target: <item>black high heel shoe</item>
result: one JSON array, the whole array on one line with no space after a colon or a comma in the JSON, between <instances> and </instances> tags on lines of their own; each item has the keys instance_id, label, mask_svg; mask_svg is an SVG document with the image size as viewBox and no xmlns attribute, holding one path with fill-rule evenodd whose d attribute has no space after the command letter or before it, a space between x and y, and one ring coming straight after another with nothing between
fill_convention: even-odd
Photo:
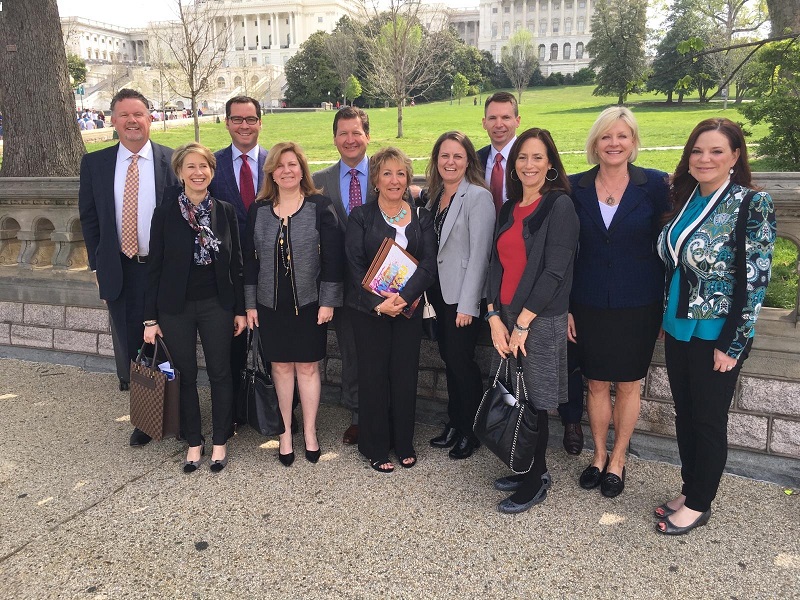
<instances>
[{"instance_id":1,"label":"black high heel shoe","mask_svg":"<svg viewBox=\"0 0 800 600\"><path fill-rule=\"evenodd\" d=\"M284 455L279 452L278 457L280 462L286 467L290 467L293 463L295 459L295 455L294 451Z\"/></svg>"},{"instance_id":2,"label":"black high heel shoe","mask_svg":"<svg viewBox=\"0 0 800 600\"><path fill-rule=\"evenodd\" d=\"M308 462L315 464L319 461L321 454L321 447L316 450L311 450L305 449L305 456Z\"/></svg>"}]
</instances>

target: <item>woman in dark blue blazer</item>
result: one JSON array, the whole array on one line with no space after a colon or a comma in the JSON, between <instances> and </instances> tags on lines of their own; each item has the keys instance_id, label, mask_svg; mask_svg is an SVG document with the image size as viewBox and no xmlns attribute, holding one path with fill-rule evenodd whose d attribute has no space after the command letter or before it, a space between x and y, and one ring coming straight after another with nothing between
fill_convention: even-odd
<instances>
[{"instance_id":1,"label":"woman in dark blue blazer","mask_svg":"<svg viewBox=\"0 0 800 600\"><path fill-rule=\"evenodd\" d=\"M638 126L630 110L623 107L612 107L602 112L591 128L586 146L588 163L598 165L588 171L571 176L572 197L580 223L579 249L575 265L570 307L569 339L577 344L581 372L588 380L587 408L595 449L592 461L580 476L580 485L586 490L600 486L603 496L615 497L624 490L626 451L640 411L640 381L647 373L659 329L664 283L663 265L654 251L661 216L667 209L667 173L633 166L639 146ZM615 434L610 456L607 449L608 424L613 419ZM613 409L610 390L612 381L616 383Z\"/></svg>"}]
</instances>

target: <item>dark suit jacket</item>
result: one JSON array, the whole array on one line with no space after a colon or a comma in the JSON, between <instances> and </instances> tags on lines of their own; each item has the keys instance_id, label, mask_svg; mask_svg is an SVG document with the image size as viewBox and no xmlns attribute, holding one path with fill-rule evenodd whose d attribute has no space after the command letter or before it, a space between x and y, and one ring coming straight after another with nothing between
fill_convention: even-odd
<instances>
[{"instance_id":1,"label":"dark suit jacket","mask_svg":"<svg viewBox=\"0 0 800 600\"><path fill-rule=\"evenodd\" d=\"M604 224L598 203L595 182L599 167L569 177L575 209L580 221L579 251L575 261L574 278L571 296L571 302L599 308L622 308L646 306L663 300L664 269L654 247L660 230L659 218L667 210L667 174L660 171L629 165L629 181L609 228Z\"/></svg>"},{"instance_id":2,"label":"dark suit jacket","mask_svg":"<svg viewBox=\"0 0 800 600\"><path fill-rule=\"evenodd\" d=\"M347 225L348 217L343 204L341 196L340 181L340 171L341 159L333 165L317 172L313 174L313 180L316 187L321 189L323 195L331 199L337 214L341 230L344 235ZM372 202L377 199L373 184L368 178L366 203Z\"/></svg>"},{"instance_id":3,"label":"dark suit jacket","mask_svg":"<svg viewBox=\"0 0 800 600\"><path fill-rule=\"evenodd\" d=\"M165 191L164 200L154 213L151 226L150 259L148 267L148 285L145 295L145 320L157 319L159 313L178 314L184 307L194 251L195 232L184 218L177 198L183 187L177 185ZM220 242L219 250L213 255L219 302L224 309L234 309L236 315L244 315L244 294L241 250L235 212L231 204L215 198L211 215L211 228Z\"/></svg>"},{"instance_id":4,"label":"dark suit jacket","mask_svg":"<svg viewBox=\"0 0 800 600\"><path fill-rule=\"evenodd\" d=\"M480 161L484 173L485 171L488 159L491 149L491 145L487 145L477 151L477 155Z\"/></svg>"},{"instance_id":5,"label":"dark suit jacket","mask_svg":"<svg viewBox=\"0 0 800 600\"><path fill-rule=\"evenodd\" d=\"M355 208L350 214L345 237L345 250L349 275L346 280L345 305L378 317L374 310L384 299L366 290L360 285L385 238L395 239L396 230L385 222L377 202L371 202ZM420 209L418 218L416 210L411 210L411 220L405 231L408 242L406 250L419 261L416 271L408 280L400 295L410 306L435 281L437 269L436 263L437 247L432 215L425 209ZM415 314L420 313L422 308L421 302Z\"/></svg>"},{"instance_id":6,"label":"dark suit jacket","mask_svg":"<svg viewBox=\"0 0 800 600\"><path fill-rule=\"evenodd\" d=\"M230 145L214 153L217 161L215 174L209 186L209 192L213 198L222 200L234 206L239 227L239 237L243 240L247 219L247 213L236 180L232 159L232 146ZM258 174L257 178L258 184L255 191L257 196L263 182L264 175L263 168L267 155L267 151L259 145L258 160Z\"/></svg>"},{"instance_id":7,"label":"dark suit jacket","mask_svg":"<svg viewBox=\"0 0 800 600\"><path fill-rule=\"evenodd\" d=\"M79 206L80 219L90 267L97 275L100 298L110 301L116 300L121 295L123 282L120 245L116 222L114 194L114 180L118 145L84 155L81 162L80 171ZM152 146L155 176L155 195L157 205L161 203L164 190L169 185L177 185L178 181L170 166L173 149L151 142Z\"/></svg>"}]
</instances>

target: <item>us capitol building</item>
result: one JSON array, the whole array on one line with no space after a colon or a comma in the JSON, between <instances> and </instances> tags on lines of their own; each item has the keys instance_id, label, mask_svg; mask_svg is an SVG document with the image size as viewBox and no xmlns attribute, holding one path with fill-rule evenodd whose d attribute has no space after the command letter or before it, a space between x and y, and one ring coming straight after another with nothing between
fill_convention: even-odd
<instances>
[{"instance_id":1,"label":"us capitol building","mask_svg":"<svg viewBox=\"0 0 800 600\"><path fill-rule=\"evenodd\" d=\"M228 32L226 56L202 104L204 108L218 109L225 100L234 94L247 94L262 100L266 106L277 105L286 86L282 68L310 35L317 31L332 32L340 18L346 15L355 20L363 18L358 3L345 0L197 0L208 4L216 26ZM595 0L480 0L477 8L453 9L439 3L425 3L420 16L428 27L453 26L465 43L489 52L499 62L502 48L513 32L525 27L533 34L542 74L546 76L552 72L573 73L587 66L590 60L584 48L591 38L590 22ZM63 17L61 21L66 51L85 59L88 70L83 101L86 106L106 107L114 90L124 86L135 87L151 98L183 107L182 99L167 90L157 69L152 66L152 51L158 44L156 30L172 27L170 23L151 23L147 28L133 29L111 25L80 17Z\"/></svg>"}]
</instances>

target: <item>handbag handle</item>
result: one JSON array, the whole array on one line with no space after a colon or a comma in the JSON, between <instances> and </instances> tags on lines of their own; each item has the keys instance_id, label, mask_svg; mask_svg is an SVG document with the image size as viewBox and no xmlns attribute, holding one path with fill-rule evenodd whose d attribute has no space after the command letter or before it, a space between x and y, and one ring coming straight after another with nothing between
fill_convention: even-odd
<instances>
[{"instance_id":1,"label":"handbag handle","mask_svg":"<svg viewBox=\"0 0 800 600\"><path fill-rule=\"evenodd\" d=\"M163 350L169 363L174 367L174 363L167 347L161 335L156 335L156 341L153 345L154 347L154 351L151 366L152 369L156 369L158 364L157 359L159 345ZM135 361L136 365L140 365L144 356L145 349L148 344L147 342L143 342Z\"/></svg>"},{"instance_id":2,"label":"handbag handle","mask_svg":"<svg viewBox=\"0 0 800 600\"><path fill-rule=\"evenodd\" d=\"M264 373L265 369L263 363L261 360L261 344L259 331L256 325L252 330L248 330L248 355L247 360L248 364L254 371L259 370L259 364L260 362L260 371Z\"/></svg>"},{"instance_id":3,"label":"handbag handle","mask_svg":"<svg viewBox=\"0 0 800 600\"><path fill-rule=\"evenodd\" d=\"M507 383L508 379L509 362L507 357L502 357L500 362L496 373L492 383L492 387L495 387L499 379L500 373L502 368L505 367L505 377L504 379Z\"/></svg>"}]
</instances>

